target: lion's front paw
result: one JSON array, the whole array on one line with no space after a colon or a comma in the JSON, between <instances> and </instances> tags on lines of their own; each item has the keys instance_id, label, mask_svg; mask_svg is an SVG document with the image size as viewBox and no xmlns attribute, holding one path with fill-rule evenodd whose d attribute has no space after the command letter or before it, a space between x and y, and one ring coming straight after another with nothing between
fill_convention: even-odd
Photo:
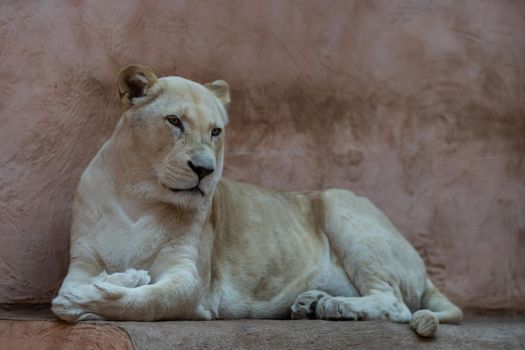
<instances>
[{"instance_id":1,"label":"lion's front paw","mask_svg":"<svg viewBox=\"0 0 525 350\"><path fill-rule=\"evenodd\" d=\"M295 301L291 308L292 311L291 316L292 319L316 319L316 310L317 304L320 299L330 295L321 291L313 290L302 293L298 296Z\"/></svg>"},{"instance_id":2,"label":"lion's front paw","mask_svg":"<svg viewBox=\"0 0 525 350\"><path fill-rule=\"evenodd\" d=\"M103 317L87 310L73 303L67 298L62 295L58 295L52 302L51 310L61 319L67 322L71 323L75 323L79 321L88 320L103 320Z\"/></svg>"},{"instance_id":3,"label":"lion's front paw","mask_svg":"<svg viewBox=\"0 0 525 350\"><path fill-rule=\"evenodd\" d=\"M83 312L81 309L74 307L72 303L68 299L61 295L58 295L52 302L51 310L61 319L68 322L73 323L78 321Z\"/></svg>"},{"instance_id":4,"label":"lion's front paw","mask_svg":"<svg viewBox=\"0 0 525 350\"><path fill-rule=\"evenodd\" d=\"M107 282L95 282L94 284L76 285L61 291L61 294L56 303L55 313L67 321L74 322L81 320L94 319L100 319L101 317L96 315L112 315L118 312L124 306L128 303L127 300L129 293L132 289L115 285Z\"/></svg>"},{"instance_id":5,"label":"lion's front paw","mask_svg":"<svg viewBox=\"0 0 525 350\"><path fill-rule=\"evenodd\" d=\"M105 282L115 285L123 287L133 288L149 284L151 280L148 271L132 269L129 269L123 272L108 274L104 271L94 278L93 281L95 284Z\"/></svg>"}]
</instances>

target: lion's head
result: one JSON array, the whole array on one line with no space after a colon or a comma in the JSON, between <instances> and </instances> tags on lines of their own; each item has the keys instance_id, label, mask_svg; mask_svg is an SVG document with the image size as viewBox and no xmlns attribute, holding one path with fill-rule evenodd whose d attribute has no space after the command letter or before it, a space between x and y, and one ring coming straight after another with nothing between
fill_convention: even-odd
<instances>
[{"instance_id":1,"label":"lion's head","mask_svg":"<svg viewBox=\"0 0 525 350\"><path fill-rule=\"evenodd\" d=\"M149 68L138 65L132 65L123 69L120 73L118 84L119 96L130 107L123 115L121 123L131 136L133 145L132 149L143 162L139 162L138 167L149 167L149 169L128 169L126 170L147 173L156 180L150 179L149 187L156 186L153 190L157 199L186 206L195 206L212 192L222 173L223 162L225 127L227 123L227 116L225 108L229 101L229 88L226 82L220 80L203 85L178 77L169 77L157 78Z\"/></svg>"}]
</instances>

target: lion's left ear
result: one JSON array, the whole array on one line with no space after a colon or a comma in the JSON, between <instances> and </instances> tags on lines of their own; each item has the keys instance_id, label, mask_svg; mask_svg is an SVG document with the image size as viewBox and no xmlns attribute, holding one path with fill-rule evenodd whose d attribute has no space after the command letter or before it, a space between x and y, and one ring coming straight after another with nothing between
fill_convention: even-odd
<instances>
[{"instance_id":1,"label":"lion's left ear","mask_svg":"<svg viewBox=\"0 0 525 350\"><path fill-rule=\"evenodd\" d=\"M226 106L230 101L230 95L229 86L225 81L221 80L216 80L216 81L209 83L204 84L204 86L214 93L217 98Z\"/></svg>"}]
</instances>

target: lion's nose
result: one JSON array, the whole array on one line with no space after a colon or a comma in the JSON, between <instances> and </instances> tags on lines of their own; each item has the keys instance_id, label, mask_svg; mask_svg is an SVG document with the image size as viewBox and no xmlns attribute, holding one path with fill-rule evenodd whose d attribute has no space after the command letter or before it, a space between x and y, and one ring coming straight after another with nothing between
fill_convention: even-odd
<instances>
[{"instance_id":1,"label":"lion's nose","mask_svg":"<svg viewBox=\"0 0 525 350\"><path fill-rule=\"evenodd\" d=\"M205 177L214 172L214 170L215 169L202 166L199 166L194 164L190 161L188 161L188 165L198 177L199 179L200 180Z\"/></svg>"}]
</instances>

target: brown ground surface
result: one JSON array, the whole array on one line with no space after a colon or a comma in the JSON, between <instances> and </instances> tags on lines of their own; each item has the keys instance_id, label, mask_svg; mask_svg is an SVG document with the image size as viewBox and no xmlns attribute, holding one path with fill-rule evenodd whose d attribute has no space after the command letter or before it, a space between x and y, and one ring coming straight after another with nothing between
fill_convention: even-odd
<instances>
[{"instance_id":1,"label":"brown ground surface","mask_svg":"<svg viewBox=\"0 0 525 350\"><path fill-rule=\"evenodd\" d=\"M525 317L471 317L459 325L441 325L437 335L433 340L421 339L412 332L407 325L380 321L372 322L352 322L263 320L141 322L94 322L71 325L56 320L48 309L35 310L18 309L14 310L0 310L0 349L138 349L256 349L260 350L273 349L400 349L525 349Z\"/></svg>"},{"instance_id":2,"label":"brown ground surface","mask_svg":"<svg viewBox=\"0 0 525 350\"><path fill-rule=\"evenodd\" d=\"M380 349L484 349L525 349L525 324L522 320L492 319L468 320L459 326L449 325L441 325L436 338L429 340L421 339L409 329L408 325L391 323L386 321L354 322L343 322L314 320L310 321L240 320L232 321L180 322L161 322L150 324L131 322L118 324L128 331L137 349L256 349L260 350L281 349L365 349L369 350Z\"/></svg>"},{"instance_id":3,"label":"brown ground surface","mask_svg":"<svg viewBox=\"0 0 525 350\"><path fill-rule=\"evenodd\" d=\"M73 326L62 322L38 320L27 321L17 320L0 320L0 349L5 350L22 350L47 349L51 350L62 349L69 349L73 350L82 349L105 349L126 350L134 348L130 339L126 331L116 325L106 324L108 325L79 324Z\"/></svg>"}]
</instances>

